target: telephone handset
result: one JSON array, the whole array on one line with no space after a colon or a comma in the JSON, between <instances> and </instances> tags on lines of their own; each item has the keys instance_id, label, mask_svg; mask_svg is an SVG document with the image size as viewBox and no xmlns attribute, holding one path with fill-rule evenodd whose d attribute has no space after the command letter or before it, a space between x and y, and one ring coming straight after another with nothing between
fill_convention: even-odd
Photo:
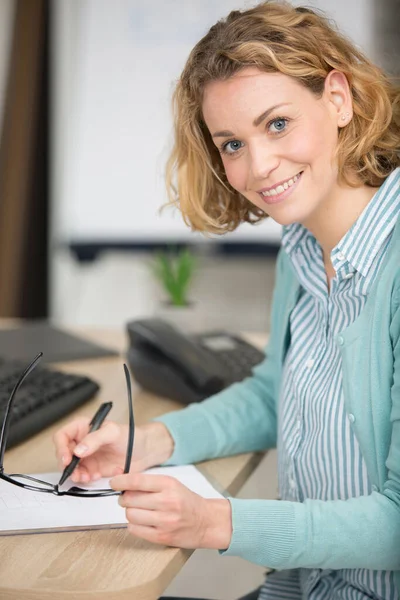
<instances>
[{"instance_id":1,"label":"telephone handset","mask_svg":"<svg viewBox=\"0 0 400 600\"><path fill-rule=\"evenodd\" d=\"M224 332L209 332L204 334L188 336L161 319L141 319L128 323L127 328L129 338L128 361L135 379L143 388L156 394L174 399L184 403L198 402L251 374L251 368L265 358L264 353L250 345L241 338Z\"/></svg>"}]
</instances>

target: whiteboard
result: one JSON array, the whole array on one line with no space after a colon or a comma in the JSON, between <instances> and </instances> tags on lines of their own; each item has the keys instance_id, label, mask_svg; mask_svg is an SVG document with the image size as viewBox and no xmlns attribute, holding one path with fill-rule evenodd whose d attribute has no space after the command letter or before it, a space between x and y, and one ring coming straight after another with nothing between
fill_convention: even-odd
<instances>
[{"instance_id":1,"label":"whiteboard","mask_svg":"<svg viewBox=\"0 0 400 600\"><path fill-rule=\"evenodd\" d=\"M55 75L55 162L53 195L55 199L55 228L60 239L79 241L131 241L135 242L176 241L199 241L205 238L200 234L194 234L184 223L178 211L167 209L160 215L159 208L167 199L164 181L165 164L172 140L171 97L174 85L194 44L205 34L213 23L231 10L256 4L237 0L114 0L76 0L69 2L59 0L56 6L57 23ZM356 0L352 3L342 0L327 0L313 3L329 11L345 29L356 23L355 29L349 33L362 47L369 44L369 0ZM281 227L268 219L257 226L243 225L235 232L216 238L222 241L275 242L280 240Z\"/></svg>"}]
</instances>

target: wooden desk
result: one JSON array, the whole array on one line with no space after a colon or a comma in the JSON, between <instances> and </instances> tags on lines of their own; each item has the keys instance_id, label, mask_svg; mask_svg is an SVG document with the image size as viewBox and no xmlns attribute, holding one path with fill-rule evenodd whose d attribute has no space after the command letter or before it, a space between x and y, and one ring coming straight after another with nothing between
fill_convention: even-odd
<instances>
[{"instance_id":1,"label":"wooden desk","mask_svg":"<svg viewBox=\"0 0 400 600\"><path fill-rule=\"evenodd\" d=\"M135 538L124 530L90 531L8 537L0 537L0 600L155 600L160 596L189 557L192 551L157 546ZM126 391L121 357L108 358L58 364L57 368L90 376L101 384L101 390L97 397L76 411L74 415L83 414L92 415L100 402L112 400L114 405L111 415L114 420L127 422ZM58 470L51 436L64 423L71 419L70 415L33 438L6 453L5 464L8 472L49 472ZM237 493L258 464L262 455L247 454L203 463L198 467L213 482L233 496ZM134 387L135 416L138 425L160 414L183 407L178 403L155 397ZM85 337L124 352L126 345L125 334L111 331L85 331ZM265 336L251 336L250 340L261 347Z\"/></svg>"}]
</instances>

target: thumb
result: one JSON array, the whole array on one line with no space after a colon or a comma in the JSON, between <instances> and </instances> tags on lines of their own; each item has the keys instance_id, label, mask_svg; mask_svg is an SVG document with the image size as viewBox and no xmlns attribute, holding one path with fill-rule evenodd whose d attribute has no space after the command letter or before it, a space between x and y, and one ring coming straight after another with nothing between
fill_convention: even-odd
<instances>
[{"instance_id":1,"label":"thumb","mask_svg":"<svg viewBox=\"0 0 400 600\"><path fill-rule=\"evenodd\" d=\"M117 441L121 435L120 426L112 422L105 422L102 427L98 430L87 434L74 449L74 455L81 457L90 456L102 447L106 445L111 444Z\"/></svg>"}]
</instances>

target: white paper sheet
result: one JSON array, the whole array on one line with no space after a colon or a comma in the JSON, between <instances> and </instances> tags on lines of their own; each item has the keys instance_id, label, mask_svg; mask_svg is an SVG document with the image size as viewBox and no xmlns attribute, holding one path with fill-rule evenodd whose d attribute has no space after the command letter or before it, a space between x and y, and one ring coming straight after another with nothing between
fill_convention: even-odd
<instances>
[{"instance_id":1,"label":"white paper sheet","mask_svg":"<svg viewBox=\"0 0 400 600\"><path fill-rule=\"evenodd\" d=\"M126 526L125 510L118 505L118 496L114 496L95 498L80 498L65 496L58 497L51 494L29 491L0 479L0 535L12 535L30 533L110 528L120 528ZM175 467L160 467L149 469L147 473L168 475L176 478L194 492L206 498L223 498L194 466L190 465ZM98 481L80 486L92 489L100 489L109 488L109 479L102 479ZM46 481L56 483L60 477L61 473L33 474L33 476ZM68 489L73 483L68 479L63 488Z\"/></svg>"}]
</instances>

